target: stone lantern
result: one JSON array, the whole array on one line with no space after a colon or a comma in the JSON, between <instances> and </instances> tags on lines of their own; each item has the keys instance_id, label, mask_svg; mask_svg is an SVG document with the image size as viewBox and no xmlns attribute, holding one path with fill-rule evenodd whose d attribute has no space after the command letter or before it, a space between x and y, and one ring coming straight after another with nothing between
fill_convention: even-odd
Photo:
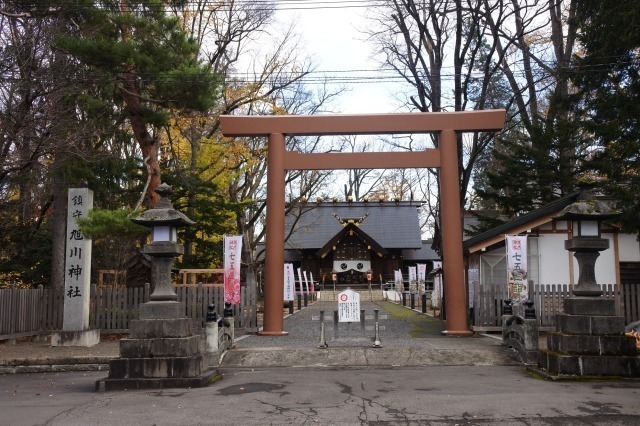
<instances>
[{"instance_id":1,"label":"stone lantern","mask_svg":"<svg viewBox=\"0 0 640 426\"><path fill-rule=\"evenodd\" d=\"M606 201L596 199L588 193L582 193L575 202L565 208L553 220L565 220L572 223L573 237L565 242L565 249L573 252L579 266L579 279L572 292L574 296L596 297L601 296L603 293L595 278L595 264L600 252L609 248L609 240L601 237L601 223L605 220L612 219L620 216L620 212L615 211Z\"/></svg>"},{"instance_id":2,"label":"stone lantern","mask_svg":"<svg viewBox=\"0 0 640 426\"><path fill-rule=\"evenodd\" d=\"M555 379L566 377L614 377L640 377L640 359L635 348L635 339L624 335L625 321L624 317L616 314L615 299L602 297L603 292L595 280L595 263L600 251L606 250L609 246L608 240L601 238L600 227L602 221L618 217L619 213L615 211L605 202L583 193L578 197L577 201L567 207L553 219L572 221L573 237L565 242L565 249L574 252L580 269L578 282L573 291L571 296L563 299L563 313L557 314L555 332L547 332L547 348L539 351L538 358L538 367L527 367L545 377Z\"/></svg>"},{"instance_id":3,"label":"stone lantern","mask_svg":"<svg viewBox=\"0 0 640 426\"><path fill-rule=\"evenodd\" d=\"M177 242L177 227L190 226L196 224L182 213L174 209L169 197L173 192L170 186L163 183L155 191L161 196L155 208L147 210L137 217L130 219L135 223L152 229L152 242L144 247L143 252L152 258L152 280L155 287L150 297L150 301L177 301L177 296L171 284L171 269L175 258L185 252L183 246Z\"/></svg>"},{"instance_id":4,"label":"stone lantern","mask_svg":"<svg viewBox=\"0 0 640 426\"><path fill-rule=\"evenodd\" d=\"M131 221L152 229L152 242L144 247L143 252L152 258L152 279L155 286L149 301L140 305L138 319L130 320L130 338L120 339L120 357L109 361L109 377L97 381L96 390L101 391L132 389L193 388L207 386L211 377L216 374L216 369L209 369L208 360L200 344L200 335L194 332L191 319L186 317L184 304L177 301L177 295L173 289L171 281L171 269L175 257L183 253L183 246L177 243L176 227L194 225L193 221L174 209L168 197L172 192L170 185L163 184L156 190L161 197L155 208L146 211Z\"/></svg>"}]
</instances>

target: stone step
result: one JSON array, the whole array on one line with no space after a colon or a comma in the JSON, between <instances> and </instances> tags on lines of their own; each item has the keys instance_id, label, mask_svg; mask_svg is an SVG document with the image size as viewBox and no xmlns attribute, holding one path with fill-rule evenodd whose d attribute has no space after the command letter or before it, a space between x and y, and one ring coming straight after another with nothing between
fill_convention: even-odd
<instances>
[{"instance_id":1,"label":"stone step","mask_svg":"<svg viewBox=\"0 0 640 426\"><path fill-rule=\"evenodd\" d=\"M615 355L628 356L632 356L636 355L635 339L629 336L621 335L577 335L557 333L549 333L547 336L547 347L550 351L560 353L574 355L604 355L611 356Z\"/></svg>"},{"instance_id":2,"label":"stone step","mask_svg":"<svg viewBox=\"0 0 640 426\"><path fill-rule=\"evenodd\" d=\"M552 374L562 376L562 375L573 376L591 376L602 377L607 376L630 377L640 377L640 356L615 356L593 355L576 355L556 353L549 350L541 350L538 365L543 369Z\"/></svg>"},{"instance_id":3,"label":"stone step","mask_svg":"<svg viewBox=\"0 0 640 426\"><path fill-rule=\"evenodd\" d=\"M380 290L353 290L360 295L360 302L371 301L381 301L386 300L385 296L384 291ZM336 301L337 303L338 294L344 290L336 290L335 292L331 290L325 290L317 292L317 301Z\"/></svg>"},{"instance_id":4,"label":"stone step","mask_svg":"<svg viewBox=\"0 0 640 426\"><path fill-rule=\"evenodd\" d=\"M112 359L109 363L109 379L127 379L150 378L179 378L194 377L200 375L204 369L203 355L196 356L182 357L135 358L120 358Z\"/></svg>"},{"instance_id":5,"label":"stone step","mask_svg":"<svg viewBox=\"0 0 640 426\"><path fill-rule=\"evenodd\" d=\"M556 317L556 331L565 334L588 335L620 335L624 334L625 322L625 318L621 316L601 316L579 315L558 314Z\"/></svg>"},{"instance_id":6,"label":"stone step","mask_svg":"<svg viewBox=\"0 0 640 426\"><path fill-rule=\"evenodd\" d=\"M138 339L120 339L120 356L123 358L146 358L169 357L186 357L199 355L200 349L200 336L191 336L180 338L160 338Z\"/></svg>"}]
</instances>

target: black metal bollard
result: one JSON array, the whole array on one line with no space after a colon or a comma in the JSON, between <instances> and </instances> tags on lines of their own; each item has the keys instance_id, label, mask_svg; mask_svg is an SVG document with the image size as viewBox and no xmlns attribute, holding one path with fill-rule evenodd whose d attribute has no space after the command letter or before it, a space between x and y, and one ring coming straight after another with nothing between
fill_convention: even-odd
<instances>
[{"instance_id":1,"label":"black metal bollard","mask_svg":"<svg viewBox=\"0 0 640 426\"><path fill-rule=\"evenodd\" d=\"M233 317L233 313L232 304L229 302L225 302L225 307L223 311L223 317Z\"/></svg>"},{"instance_id":2,"label":"black metal bollard","mask_svg":"<svg viewBox=\"0 0 640 426\"><path fill-rule=\"evenodd\" d=\"M525 310L525 319L536 319L536 314L534 306L534 302L530 300L528 300L524 303L526 307Z\"/></svg>"},{"instance_id":3,"label":"black metal bollard","mask_svg":"<svg viewBox=\"0 0 640 426\"><path fill-rule=\"evenodd\" d=\"M503 311L503 315L513 315L513 308L511 299L505 299L504 302Z\"/></svg>"},{"instance_id":4,"label":"black metal bollard","mask_svg":"<svg viewBox=\"0 0 640 426\"><path fill-rule=\"evenodd\" d=\"M215 304L212 304L208 305L206 322L217 322L217 316Z\"/></svg>"},{"instance_id":5,"label":"black metal bollard","mask_svg":"<svg viewBox=\"0 0 640 426\"><path fill-rule=\"evenodd\" d=\"M426 294L422 294L421 299L421 311L424 315L427 311L427 299Z\"/></svg>"},{"instance_id":6,"label":"black metal bollard","mask_svg":"<svg viewBox=\"0 0 640 426\"><path fill-rule=\"evenodd\" d=\"M301 303L302 298L301 294L298 294L297 296L297 300L298 310L301 310L302 306L302 301Z\"/></svg>"},{"instance_id":7,"label":"black metal bollard","mask_svg":"<svg viewBox=\"0 0 640 426\"><path fill-rule=\"evenodd\" d=\"M410 305L412 310L415 309L415 293L411 293L410 296Z\"/></svg>"},{"instance_id":8,"label":"black metal bollard","mask_svg":"<svg viewBox=\"0 0 640 426\"><path fill-rule=\"evenodd\" d=\"M402 305L406 307L407 303L406 292L403 292L402 295Z\"/></svg>"},{"instance_id":9,"label":"black metal bollard","mask_svg":"<svg viewBox=\"0 0 640 426\"><path fill-rule=\"evenodd\" d=\"M308 305L308 295L306 292L304 295L304 307L306 308Z\"/></svg>"},{"instance_id":10,"label":"black metal bollard","mask_svg":"<svg viewBox=\"0 0 640 426\"><path fill-rule=\"evenodd\" d=\"M293 300L289 300L291 301L288 301L289 314L293 314L294 312L294 304Z\"/></svg>"},{"instance_id":11,"label":"black metal bollard","mask_svg":"<svg viewBox=\"0 0 640 426\"><path fill-rule=\"evenodd\" d=\"M207 317L206 322L209 323L217 323L218 327L222 327L224 326L229 327L230 325L229 321L227 320L223 317L218 317L215 308L215 304L211 304L208 306L207 313ZM228 309L225 309L225 315L227 310ZM229 301L227 303L230 305Z\"/></svg>"}]
</instances>

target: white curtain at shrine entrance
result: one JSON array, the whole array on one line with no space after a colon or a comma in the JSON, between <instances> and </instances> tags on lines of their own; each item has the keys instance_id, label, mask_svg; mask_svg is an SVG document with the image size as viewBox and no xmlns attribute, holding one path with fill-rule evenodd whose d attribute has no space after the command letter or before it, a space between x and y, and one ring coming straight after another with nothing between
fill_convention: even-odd
<instances>
[{"instance_id":1,"label":"white curtain at shrine entrance","mask_svg":"<svg viewBox=\"0 0 640 426\"><path fill-rule=\"evenodd\" d=\"M360 272L365 272L371 269L371 260L337 260L333 262L333 267L334 271L341 272L346 272L352 270Z\"/></svg>"}]
</instances>

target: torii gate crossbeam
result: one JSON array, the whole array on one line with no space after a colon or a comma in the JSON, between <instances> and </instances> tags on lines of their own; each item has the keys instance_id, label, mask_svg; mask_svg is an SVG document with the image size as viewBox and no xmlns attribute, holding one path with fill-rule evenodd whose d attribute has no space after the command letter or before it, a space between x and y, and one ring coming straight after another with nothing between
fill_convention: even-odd
<instances>
[{"instance_id":1,"label":"torii gate crossbeam","mask_svg":"<svg viewBox=\"0 0 640 426\"><path fill-rule=\"evenodd\" d=\"M497 131L502 129L506 115L506 110L487 110L481 111L391 114L291 116L220 116L221 128L224 136L268 136L267 207L265 261L265 298L263 330L262 335L287 335L283 328L284 253L285 177L286 170L325 169L386 168L440 168L440 186L441 228L443 237L444 279L447 297L445 301L447 312L446 330L443 334L470 335L467 322L462 241L462 219L459 198L459 176L456 132ZM400 133L438 133L438 148L417 152L304 154L285 151L285 135L327 135L396 134Z\"/></svg>"}]
</instances>

